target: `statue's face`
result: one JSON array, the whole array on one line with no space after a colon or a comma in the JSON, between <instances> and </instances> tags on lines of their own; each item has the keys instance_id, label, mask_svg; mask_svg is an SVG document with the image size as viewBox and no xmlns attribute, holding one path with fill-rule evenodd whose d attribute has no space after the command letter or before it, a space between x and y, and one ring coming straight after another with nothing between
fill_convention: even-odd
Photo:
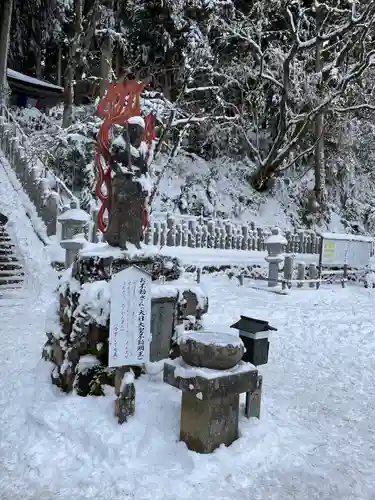
<instances>
[{"instance_id":1,"label":"statue's face","mask_svg":"<svg viewBox=\"0 0 375 500\"><path fill-rule=\"evenodd\" d=\"M128 127L129 137L131 145L135 147L139 147L141 143L143 137L144 131L143 127L137 124L129 124Z\"/></svg>"}]
</instances>

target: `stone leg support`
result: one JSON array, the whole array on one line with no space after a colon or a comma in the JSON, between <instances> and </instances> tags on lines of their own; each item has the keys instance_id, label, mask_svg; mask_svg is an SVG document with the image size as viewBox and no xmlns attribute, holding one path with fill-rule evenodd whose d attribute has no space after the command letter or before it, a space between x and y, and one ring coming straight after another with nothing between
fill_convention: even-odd
<instances>
[{"instance_id":1,"label":"stone leg support","mask_svg":"<svg viewBox=\"0 0 375 500\"><path fill-rule=\"evenodd\" d=\"M257 379L257 386L255 390L247 392L246 395L245 414L247 418L254 417L260 419L261 404L262 386L263 377L260 374Z\"/></svg>"},{"instance_id":2,"label":"stone leg support","mask_svg":"<svg viewBox=\"0 0 375 500\"><path fill-rule=\"evenodd\" d=\"M118 419L118 423L122 424L127 421L128 417L134 415L135 411L135 397L136 395L134 383L129 383L125 385L122 385L122 381L126 373L130 371L130 367L121 367L116 369L115 376L115 392L117 397L115 401L115 415Z\"/></svg>"}]
</instances>

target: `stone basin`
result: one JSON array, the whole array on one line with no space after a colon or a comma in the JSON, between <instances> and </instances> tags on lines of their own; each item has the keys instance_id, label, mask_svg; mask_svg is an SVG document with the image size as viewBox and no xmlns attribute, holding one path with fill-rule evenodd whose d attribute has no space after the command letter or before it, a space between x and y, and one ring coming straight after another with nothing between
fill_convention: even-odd
<instances>
[{"instance_id":1,"label":"stone basin","mask_svg":"<svg viewBox=\"0 0 375 500\"><path fill-rule=\"evenodd\" d=\"M238 364L244 353L244 345L241 339L235 335L227 333L205 332L185 332L179 343L180 353L184 361L191 366L202 367L217 370L226 370L232 368Z\"/></svg>"}]
</instances>

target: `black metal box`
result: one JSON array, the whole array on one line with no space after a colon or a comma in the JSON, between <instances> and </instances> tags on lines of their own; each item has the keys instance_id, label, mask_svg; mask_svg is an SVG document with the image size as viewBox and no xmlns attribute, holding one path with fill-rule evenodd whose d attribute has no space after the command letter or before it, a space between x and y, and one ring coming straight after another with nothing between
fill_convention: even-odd
<instances>
[{"instance_id":1,"label":"black metal box","mask_svg":"<svg viewBox=\"0 0 375 500\"><path fill-rule=\"evenodd\" d=\"M230 327L239 330L239 335L245 346L246 350L243 356L242 360L250 363L256 366L267 364L269 351L269 331L276 331L277 329L269 325L269 323L265 321L247 317L241 315L240 320Z\"/></svg>"}]
</instances>

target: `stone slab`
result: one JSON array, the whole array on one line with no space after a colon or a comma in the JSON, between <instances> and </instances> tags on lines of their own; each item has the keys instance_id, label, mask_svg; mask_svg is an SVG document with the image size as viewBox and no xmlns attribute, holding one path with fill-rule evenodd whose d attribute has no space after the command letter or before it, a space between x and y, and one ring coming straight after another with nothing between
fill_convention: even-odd
<instances>
[{"instance_id":1,"label":"stone slab","mask_svg":"<svg viewBox=\"0 0 375 500\"><path fill-rule=\"evenodd\" d=\"M151 308L151 330L152 338L150 346L150 361L153 362L168 358L171 349L172 339L174 329L177 304L177 299L175 298L163 297L165 298L152 299Z\"/></svg>"},{"instance_id":2,"label":"stone slab","mask_svg":"<svg viewBox=\"0 0 375 500\"><path fill-rule=\"evenodd\" d=\"M222 398L255 390L257 386L258 371L254 366L249 363L240 362L236 367L228 370L213 370L205 368L198 368L187 365L180 357L174 360L165 361L163 377L164 382L179 389L183 392L191 394L203 400Z\"/></svg>"}]
</instances>

